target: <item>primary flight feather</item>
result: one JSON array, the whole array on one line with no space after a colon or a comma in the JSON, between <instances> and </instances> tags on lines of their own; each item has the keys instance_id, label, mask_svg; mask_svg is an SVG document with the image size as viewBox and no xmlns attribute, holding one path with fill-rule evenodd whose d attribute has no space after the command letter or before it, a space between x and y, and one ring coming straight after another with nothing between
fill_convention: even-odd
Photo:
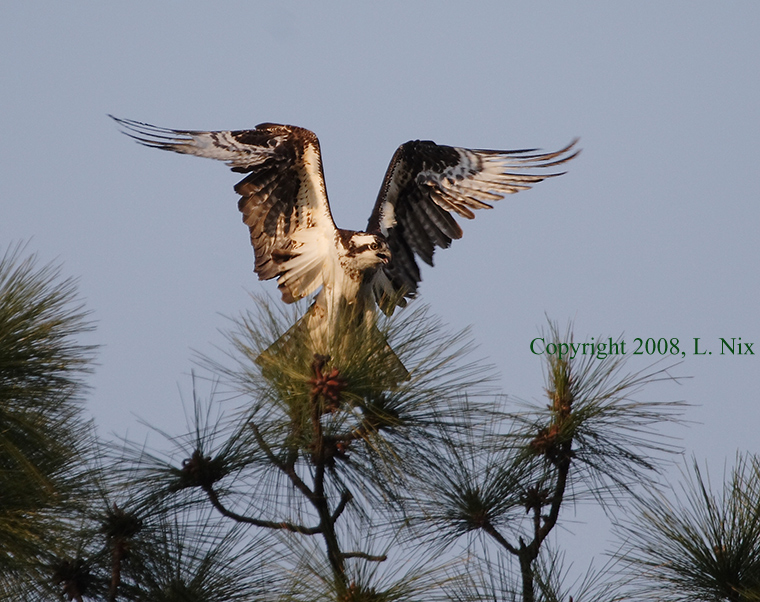
<instances>
[{"instance_id":1,"label":"primary flight feather","mask_svg":"<svg viewBox=\"0 0 760 602\"><path fill-rule=\"evenodd\" d=\"M128 135L146 146L225 161L236 172L247 174L234 188L241 197L237 205L249 230L255 257L255 271L261 280L277 278L283 301L289 303L318 291L314 306L322 317L333 314L342 302L370 311L377 304L388 313L415 295L421 278L417 258L431 265L436 247L446 248L463 233L454 215L472 219L476 209L491 208L491 203L563 172L541 172L565 163L577 155L576 140L557 152L541 153L534 149L506 151L468 149L439 145L431 141L410 141L400 146L392 158L365 231L344 230L335 226L328 202L318 139L314 133L301 127L264 123L250 130L212 132L168 129L114 117Z\"/></svg>"}]
</instances>

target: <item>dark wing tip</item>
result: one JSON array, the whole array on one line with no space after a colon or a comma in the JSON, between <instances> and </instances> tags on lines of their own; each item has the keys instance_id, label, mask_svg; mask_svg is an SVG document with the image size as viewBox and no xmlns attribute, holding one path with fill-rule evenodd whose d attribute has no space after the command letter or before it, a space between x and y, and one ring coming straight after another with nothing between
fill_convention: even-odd
<instances>
[{"instance_id":1,"label":"dark wing tip","mask_svg":"<svg viewBox=\"0 0 760 602\"><path fill-rule=\"evenodd\" d=\"M546 159L559 158L556 162L543 164L546 166L557 165L569 161L579 155L582 149L578 148L575 148L581 138L575 136L567 146L555 152L546 155ZM571 154L570 151L574 151Z\"/></svg>"},{"instance_id":2,"label":"dark wing tip","mask_svg":"<svg viewBox=\"0 0 760 602\"><path fill-rule=\"evenodd\" d=\"M567 146L557 152L557 156L568 153L572 150L573 152L564 159L566 162L578 156L582 152L582 148L575 148L580 141L580 137L574 137L571 141Z\"/></svg>"},{"instance_id":3,"label":"dark wing tip","mask_svg":"<svg viewBox=\"0 0 760 602\"><path fill-rule=\"evenodd\" d=\"M151 124L129 119L118 118L111 114L107 114L121 127L121 132L143 145L164 150L175 150L176 143L183 139L179 137L190 137L197 132L183 130L177 130L155 126Z\"/></svg>"}]
</instances>

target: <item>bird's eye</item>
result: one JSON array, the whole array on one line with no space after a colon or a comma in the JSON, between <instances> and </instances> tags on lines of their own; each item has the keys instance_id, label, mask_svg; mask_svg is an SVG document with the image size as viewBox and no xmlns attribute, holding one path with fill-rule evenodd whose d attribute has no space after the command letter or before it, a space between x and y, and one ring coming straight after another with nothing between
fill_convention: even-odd
<instances>
[{"instance_id":1,"label":"bird's eye","mask_svg":"<svg viewBox=\"0 0 760 602\"><path fill-rule=\"evenodd\" d=\"M373 250L375 250L379 249L379 244L376 242L372 242L370 245L370 249Z\"/></svg>"}]
</instances>

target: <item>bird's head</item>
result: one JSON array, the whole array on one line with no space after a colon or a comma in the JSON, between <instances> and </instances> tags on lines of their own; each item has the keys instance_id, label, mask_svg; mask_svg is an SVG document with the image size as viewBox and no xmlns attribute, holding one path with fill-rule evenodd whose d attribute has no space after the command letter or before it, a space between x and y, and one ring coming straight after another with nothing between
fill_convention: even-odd
<instances>
[{"instance_id":1,"label":"bird's head","mask_svg":"<svg viewBox=\"0 0 760 602\"><path fill-rule=\"evenodd\" d=\"M348 245L348 255L352 257L356 266L362 269L367 269L376 268L383 264L387 264L391 259L391 253L387 241L380 235L364 232L356 232L349 238Z\"/></svg>"}]
</instances>

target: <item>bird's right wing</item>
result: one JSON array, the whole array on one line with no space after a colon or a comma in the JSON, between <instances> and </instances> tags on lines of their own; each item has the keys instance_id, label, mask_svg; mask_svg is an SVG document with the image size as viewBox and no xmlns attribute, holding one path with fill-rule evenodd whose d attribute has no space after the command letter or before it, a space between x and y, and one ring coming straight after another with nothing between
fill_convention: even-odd
<instances>
[{"instance_id":1,"label":"bird's right wing","mask_svg":"<svg viewBox=\"0 0 760 602\"><path fill-rule=\"evenodd\" d=\"M324 283L326 271L337 262L336 242L338 235L330 210L325 187L318 139L314 133L306 129L293 126L264 123L251 130L227 131L202 131L166 129L139 122L112 117L124 128L124 133L146 146L225 161L233 171L248 174L234 188L241 196L238 206L249 229L255 256L255 271L262 281L277 277L284 301L292 302L315 291Z\"/></svg>"}]
</instances>

